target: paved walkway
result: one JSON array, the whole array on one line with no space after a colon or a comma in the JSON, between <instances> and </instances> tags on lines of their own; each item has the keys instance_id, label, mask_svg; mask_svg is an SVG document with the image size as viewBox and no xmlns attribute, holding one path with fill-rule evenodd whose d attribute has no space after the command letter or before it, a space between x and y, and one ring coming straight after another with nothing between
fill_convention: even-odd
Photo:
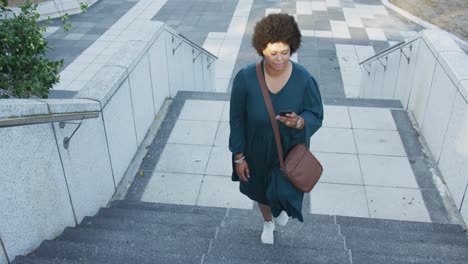
<instances>
[{"instance_id":1,"label":"paved walkway","mask_svg":"<svg viewBox=\"0 0 468 264\"><path fill-rule=\"evenodd\" d=\"M407 114L397 101L349 99L357 96L361 73L358 62L416 33L421 27L402 20L385 9L378 0L325 0L303 1L247 0L226 1L216 0L197 0L193 1L173 0L150 1L102 0L90 8L89 13L70 17L74 27L70 33L51 32L48 39L58 47L53 56L65 57L73 71L64 70L65 81L56 87L67 89L89 69L72 65L83 60L82 51L100 41L100 47L92 59L104 60L109 32L116 32L116 25L123 27L126 17L113 24L118 18L129 10L136 16L142 14L151 19L165 22L218 56L216 72L216 85L218 93L178 93L163 123L140 168L142 176L137 176L126 198L136 200L217 207L254 208L254 203L238 193L238 184L230 181L231 160L227 145L228 134L229 86L233 76L243 65L255 61L256 55L250 44L254 23L264 15L273 12L287 12L296 16L304 37L302 47L293 59L303 64L318 79L326 105L324 127L313 137L311 147L325 166L324 177L311 194L306 196L303 212L446 223L451 222L433 180L431 162L424 154L418 140L418 134L412 127ZM146 1L145 8L138 6Z\"/></svg>"}]
</instances>

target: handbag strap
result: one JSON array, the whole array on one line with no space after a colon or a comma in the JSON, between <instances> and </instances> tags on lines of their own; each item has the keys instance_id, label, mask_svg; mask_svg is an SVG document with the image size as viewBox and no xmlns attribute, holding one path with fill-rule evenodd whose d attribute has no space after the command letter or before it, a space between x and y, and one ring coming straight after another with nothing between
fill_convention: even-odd
<instances>
[{"instance_id":1,"label":"handbag strap","mask_svg":"<svg viewBox=\"0 0 468 264\"><path fill-rule=\"evenodd\" d=\"M269 115L270 119L273 129L276 143L279 160L281 169L284 174L285 170L283 158L283 153L280 138L279 130L277 121L275 118L275 116L272 104L270 97L268 93L267 86L261 67L261 60L259 60L256 65L256 68L257 76L261 89L264 99Z\"/></svg>"}]
</instances>

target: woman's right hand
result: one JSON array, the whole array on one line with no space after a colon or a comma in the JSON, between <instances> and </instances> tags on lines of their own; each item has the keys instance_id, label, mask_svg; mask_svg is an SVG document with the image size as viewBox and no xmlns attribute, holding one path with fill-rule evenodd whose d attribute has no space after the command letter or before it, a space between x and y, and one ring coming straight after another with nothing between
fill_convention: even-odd
<instances>
[{"instance_id":1,"label":"woman's right hand","mask_svg":"<svg viewBox=\"0 0 468 264\"><path fill-rule=\"evenodd\" d=\"M235 166L236 172L239 177L242 181L247 182L250 177L249 168L246 160L245 159L240 163L235 163Z\"/></svg>"}]
</instances>

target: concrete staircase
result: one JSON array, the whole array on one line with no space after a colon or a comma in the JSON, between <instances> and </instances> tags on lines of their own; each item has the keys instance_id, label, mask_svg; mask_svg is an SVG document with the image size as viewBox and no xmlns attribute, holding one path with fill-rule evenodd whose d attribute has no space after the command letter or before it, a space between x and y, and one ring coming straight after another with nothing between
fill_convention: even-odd
<instances>
[{"instance_id":1,"label":"concrete staircase","mask_svg":"<svg viewBox=\"0 0 468 264\"><path fill-rule=\"evenodd\" d=\"M114 201L109 208L102 208L95 217L86 217L79 226L65 229L59 237L53 240L44 241L37 250L26 256L19 256L11 263L16 264L64 264L87 263L91 264L130 263L198 263L212 264L225 263L233 264L248 263L294 263L298 264L313 263L384 263L388 264L405 263L420 264L444 263L463 264L468 258L468 238L461 227L457 225L346 217L305 214L305 223L301 224L296 221L290 221L286 227L277 227L274 246L262 245L260 241L262 222L258 212L250 210L215 208L180 205L147 203L136 201Z\"/></svg>"}]
</instances>

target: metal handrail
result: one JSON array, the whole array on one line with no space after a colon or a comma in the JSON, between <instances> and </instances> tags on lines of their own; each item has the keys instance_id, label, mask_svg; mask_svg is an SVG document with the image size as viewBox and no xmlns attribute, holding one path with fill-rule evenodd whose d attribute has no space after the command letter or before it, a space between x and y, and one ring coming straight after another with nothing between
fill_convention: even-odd
<instances>
[{"instance_id":1,"label":"metal handrail","mask_svg":"<svg viewBox=\"0 0 468 264\"><path fill-rule=\"evenodd\" d=\"M86 119L95 118L99 117L99 112L94 111L92 112L84 112L61 114L39 115L35 116L21 117L14 117L6 119L0 119L0 128L5 127L11 127L29 125L46 123L50 123L59 122L59 127L64 128L66 123L72 123L78 125L74 130L70 136L64 137L63 142L63 148L68 149L70 141L77 131L81 126L83 120ZM82 121L79 123L67 122L67 121L80 120Z\"/></svg>"},{"instance_id":2,"label":"metal handrail","mask_svg":"<svg viewBox=\"0 0 468 264\"><path fill-rule=\"evenodd\" d=\"M374 55L359 63L359 65L360 65L374 59L377 59L385 55L391 51L395 50L397 48L406 43L406 41L402 41Z\"/></svg>"},{"instance_id":3,"label":"metal handrail","mask_svg":"<svg viewBox=\"0 0 468 264\"><path fill-rule=\"evenodd\" d=\"M194 48L196 48L203 52L204 53L210 56L216 58L214 59L219 59L218 57L213 54L212 53L201 46L189 39L183 35L179 33L178 34L179 38L180 37L187 42L188 42L188 44Z\"/></svg>"},{"instance_id":4,"label":"metal handrail","mask_svg":"<svg viewBox=\"0 0 468 264\"><path fill-rule=\"evenodd\" d=\"M380 52L374 55L359 63L359 65L375 60L382 57L395 50L398 48L400 48L400 50L405 46L412 43L417 40L419 39L417 38L416 38L412 40L407 42L408 41L402 41Z\"/></svg>"},{"instance_id":5,"label":"metal handrail","mask_svg":"<svg viewBox=\"0 0 468 264\"><path fill-rule=\"evenodd\" d=\"M14 117L6 119L0 119L0 127L8 127L29 125L45 123L62 122L74 120L79 120L99 117L99 112L81 112L77 113L57 114L42 115L23 117Z\"/></svg>"}]
</instances>

